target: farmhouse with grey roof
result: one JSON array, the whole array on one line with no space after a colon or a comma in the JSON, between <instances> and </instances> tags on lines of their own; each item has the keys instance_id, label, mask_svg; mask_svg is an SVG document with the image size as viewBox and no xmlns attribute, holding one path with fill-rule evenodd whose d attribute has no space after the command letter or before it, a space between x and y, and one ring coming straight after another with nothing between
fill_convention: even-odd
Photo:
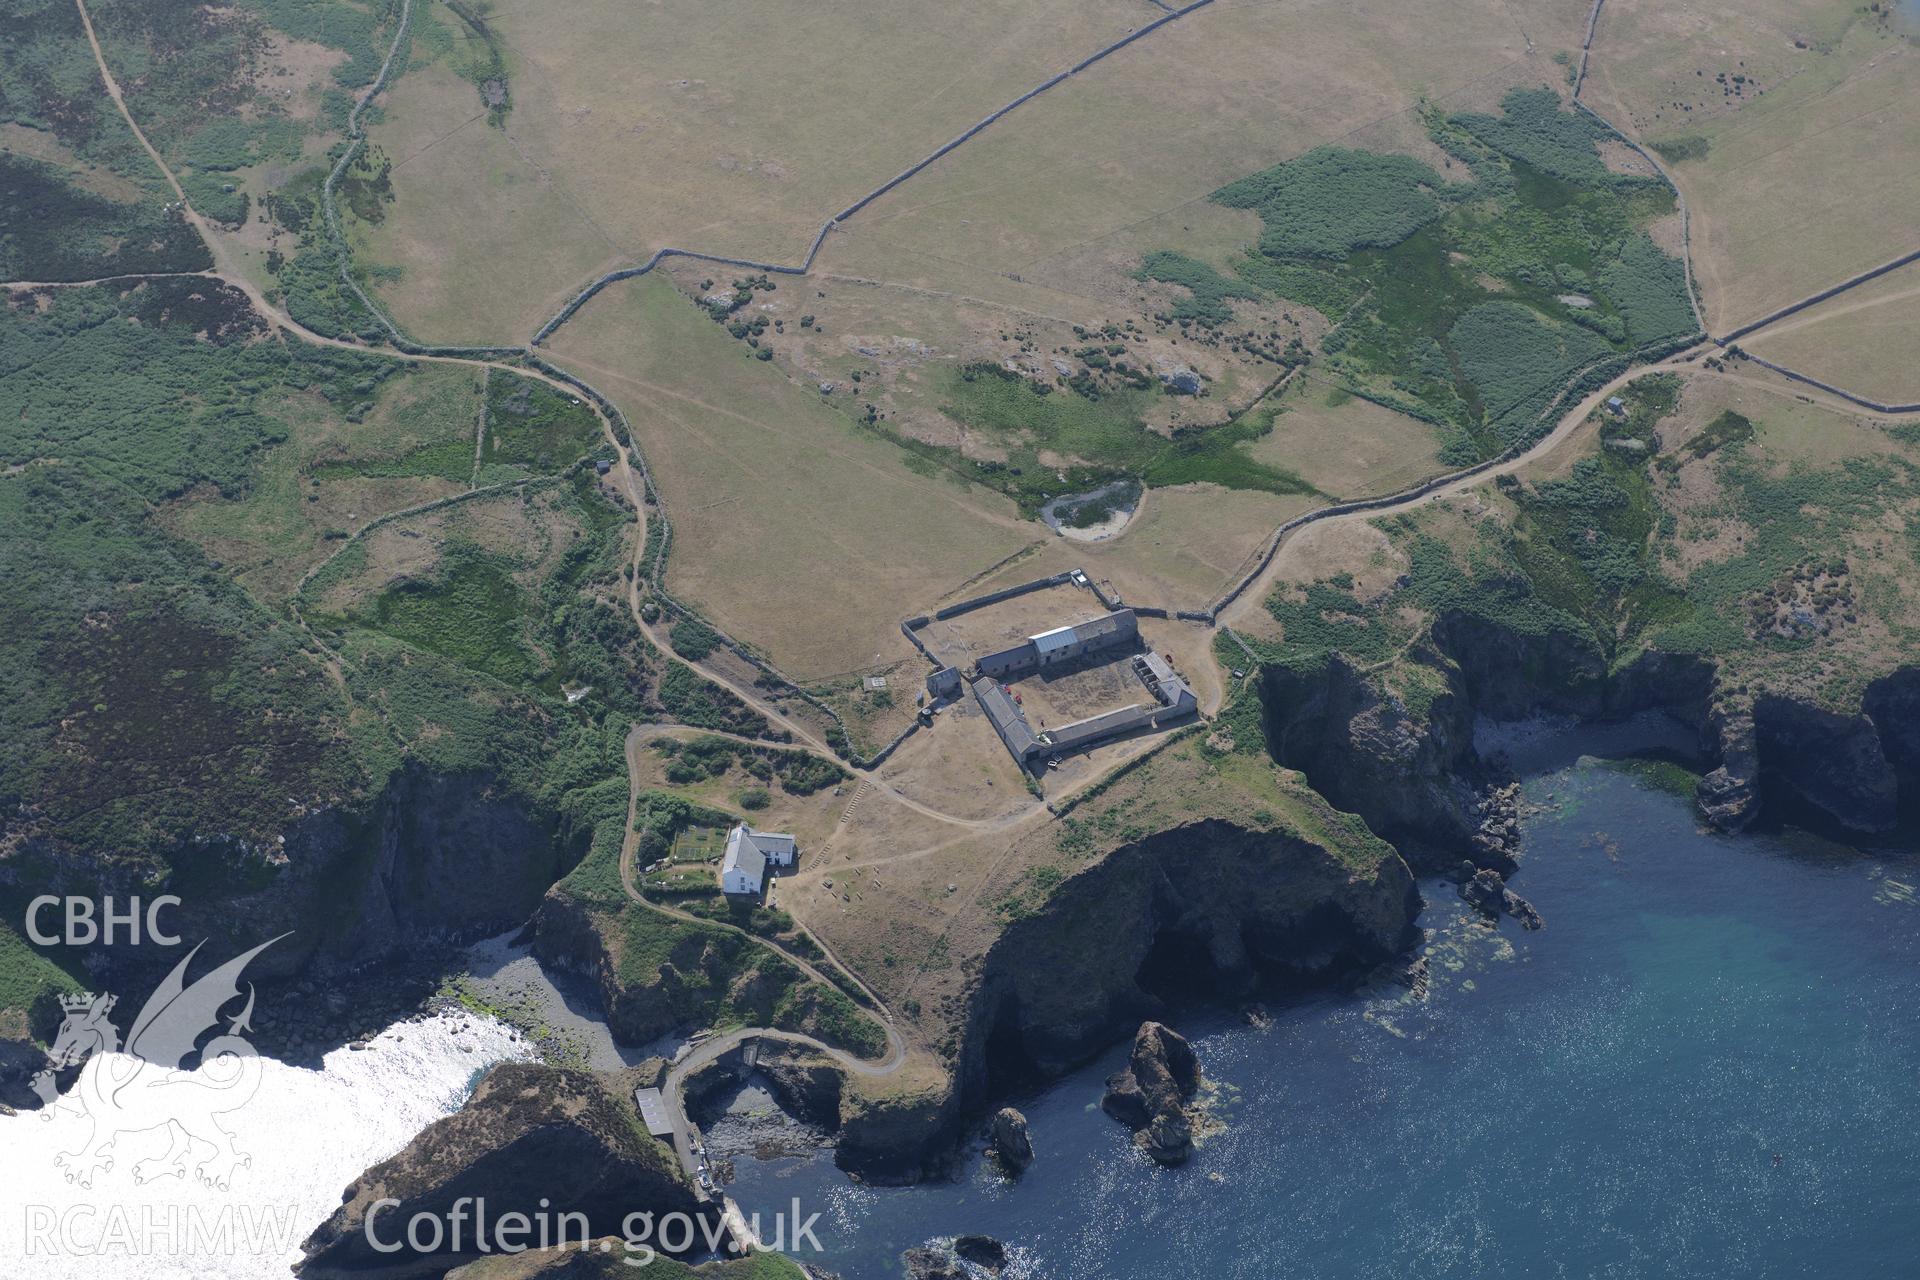
<instances>
[{"instance_id":1,"label":"farmhouse with grey roof","mask_svg":"<svg viewBox=\"0 0 1920 1280\"><path fill-rule=\"evenodd\" d=\"M785 833L757 832L742 822L729 832L721 872L722 888L724 893L758 896L762 889L767 867L791 868L797 860L797 845L793 836Z\"/></svg>"}]
</instances>

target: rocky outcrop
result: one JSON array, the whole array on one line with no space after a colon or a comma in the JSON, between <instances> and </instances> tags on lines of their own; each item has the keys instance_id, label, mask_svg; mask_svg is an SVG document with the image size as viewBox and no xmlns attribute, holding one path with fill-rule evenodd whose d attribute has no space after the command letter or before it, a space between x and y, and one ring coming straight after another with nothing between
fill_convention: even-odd
<instances>
[{"instance_id":1,"label":"rocky outcrop","mask_svg":"<svg viewBox=\"0 0 1920 1280\"><path fill-rule=\"evenodd\" d=\"M957 1258L947 1251L930 1247L914 1247L901 1254L907 1280L971 1280Z\"/></svg>"},{"instance_id":2,"label":"rocky outcrop","mask_svg":"<svg viewBox=\"0 0 1920 1280\"><path fill-rule=\"evenodd\" d=\"M1007 1268L1010 1259L1005 1245L993 1237L975 1234L958 1236L948 1245L937 1244L909 1249L901 1255L907 1280L972 1280L968 1266L996 1276Z\"/></svg>"},{"instance_id":3,"label":"rocky outcrop","mask_svg":"<svg viewBox=\"0 0 1920 1280\"><path fill-rule=\"evenodd\" d=\"M1026 1117L1019 1111L1009 1106L998 1111L993 1118L990 1129L990 1148L1003 1167L1016 1177L1032 1164L1034 1157Z\"/></svg>"},{"instance_id":4,"label":"rocky outcrop","mask_svg":"<svg viewBox=\"0 0 1920 1280\"><path fill-rule=\"evenodd\" d=\"M1368 969L1410 946L1418 902L1411 873L1390 848L1375 842L1338 851L1282 831L1263 831L1212 818L1183 824L1125 844L1062 884L1037 912L1009 925L986 958L974 996L959 1070L962 1095L973 1101L1021 1082L1063 1075L1146 1020L1190 1000L1246 998L1265 983L1301 984Z\"/></svg>"},{"instance_id":5,"label":"rocky outcrop","mask_svg":"<svg viewBox=\"0 0 1920 1280\"><path fill-rule=\"evenodd\" d=\"M1444 613L1406 659L1427 668L1419 682L1439 689L1416 713L1385 688L1393 683L1355 670L1337 656L1313 667L1268 667L1261 684L1269 744L1278 762L1301 770L1335 804L1359 814L1422 872L1446 872L1462 857L1511 875L1516 843L1500 821L1488 824L1486 789L1492 773L1472 748L1475 717L1510 720L1548 712L1598 720L1660 710L1700 729L1702 753L1714 764L1698 785L1702 816L1719 828L1736 831L1754 820L1766 794L1789 795L1845 828L1866 832L1885 831L1896 819L1901 775L1920 788L1920 669L1902 668L1872 683L1858 712L1837 711L1781 694L1720 689L1715 663L1697 655L1649 651L1610 671L1589 639L1569 630L1522 634L1470 613Z\"/></svg>"},{"instance_id":6,"label":"rocky outcrop","mask_svg":"<svg viewBox=\"0 0 1920 1280\"><path fill-rule=\"evenodd\" d=\"M1862 710L1874 723L1885 757L1899 775L1912 784L1920 784L1920 667L1906 667L1870 684L1864 694Z\"/></svg>"},{"instance_id":7,"label":"rocky outcrop","mask_svg":"<svg viewBox=\"0 0 1920 1280\"><path fill-rule=\"evenodd\" d=\"M351 1277L433 1277L477 1256L475 1216L480 1199L493 1225L512 1212L547 1221L560 1212L583 1214L590 1236L615 1235L630 1212L702 1214L704 1210L669 1149L646 1134L629 1104L589 1072L517 1063L494 1068L459 1112L428 1127L399 1154L368 1170L346 1189L341 1207L306 1240L297 1273L305 1280ZM384 1243L405 1242L405 1224L420 1214L451 1225L463 1205L467 1226L456 1248L450 1225L438 1251L421 1253L409 1246L391 1254L374 1249L370 1234ZM383 1200L399 1201L398 1206L377 1206Z\"/></svg>"},{"instance_id":8,"label":"rocky outcrop","mask_svg":"<svg viewBox=\"0 0 1920 1280\"><path fill-rule=\"evenodd\" d=\"M844 1079L841 1069L823 1055L788 1046L772 1053L764 1043L756 1067L777 1104L788 1114L829 1134L840 1129Z\"/></svg>"},{"instance_id":9,"label":"rocky outcrop","mask_svg":"<svg viewBox=\"0 0 1920 1280\"><path fill-rule=\"evenodd\" d=\"M970 961L956 1056L949 1070L916 1055L901 1072L875 1081L841 1071L838 1095L812 1068L829 1069L824 1060L795 1054L775 1071L807 1070L787 1088L802 1116L834 1131L822 1113L837 1108L836 1162L872 1182L911 1181L942 1165L966 1131L966 1115L1008 1089L1065 1075L1149 1020L1192 1001L1245 999L1269 985L1315 985L1362 975L1411 946L1419 903L1410 869L1391 848L1311 796L1325 834L1313 838L1221 817L1193 819L1089 856L1088 864L1053 888L1042 905L1006 926L983 957Z\"/></svg>"},{"instance_id":10,"label":"rocky outcrop","mask_svg":"<svg viewBox=\"0 0 1920 1280\"><path fill-rule=\"evenodd\" d=\"M1762 774L1845 827L1862 832L1885 832L1894 826L1898 808L1899 782L1874 720L1868 714L1841 714L1780 696L1762 696L1754 702L1753 720Z\"/></svg>"},{"instance_id":11,"label":"rocky outcrop","mask_svg":"<svg viewBox=\"0 0 1920 1280\"><path fill-rule=\"evenodd\" d=\"M1393 843L1416 869L1429 870L1448 864L1473 839L1476 828L1474 785L1478 777L1472 745L1473 709L1456 667L1436 650L1422 654L1445 686L1424 710L1411 709L1336 655L1315 668L1267 667L1261 685L1267 743L1278 763L1305 771L1312 785L1337 807L1363 816L1374 831Z\"/></svg>"},{"instance_id":12,"label":"rocky outcrop","mask_svg":"<svg viewBox=\"0 0 1920 1280\"><path fill-rule=\"evenodd\" d=\"M48 1058L33 1036L26 1012L17 1011L0 1011L0 1104L34 1109L41 1105L39 1097L30 1088L28 1082L49 1064Z\"/></svg>"},{"instance_id":13,"label":"rocky outcrop","mask_svg":"<svg viewBox=\"0 0 1920 1280\"><path fill-rule=\"evenodd\" d=\"M957 1236L953 1243L954 1254L960 1260L992 1272L998 1272L1005 1269L1009 1262L1008 1250L1002 1242L990 1236L975 1234Z\"/></svg>"},{"instance_id":14,"label":"rocky outcrop","mask_svg":"<svg viewBox=\"0 0 1920 1280\"><path fill-rule=\"evenodd\" d=\"M649 1262L641 1251L629 1252L626 1241L612 1236L586 1242L586 1246L538 1250L477 1260L449 1272L446 1280L633 1280L634 1276L649 1280L834 1280L831 1276L813 1270L778 1253L763 1253L741 1260L708 1262L690 1267L657 1258Z\"/></svg>"},{"instance_id":15,"label":"rocky outcrop","mask_svg":"<svg viewBox=\"0 0 1920 1280\"><path fill-rule=\"evenodd\" d=\"M166 927L191 945L205 940L208 955L232 955L272 938L280 939L250 965L248 978L263 985L297 979L332 993L343 985L333 979L387 967L445 944L508 930L528 919L548 885L570 868L585 845L556 818L485 773L447 775L409 766L396 772L363 812L330 809L294 816L271 851L217 838L155 853L153 861L174 868L166 890L182 900L165 914ZM30 843L0 864L0 891L32 885L32 892L126 899L154 895L147 861L130 869L55 853ZM149 991L179 959L173 948L103 944L77 958L96 990ZM282 990L263 1004L283 1012L300 997ZM301 1016L308 1024L324 1020L325 1009Z\"/></svg>"},{"instance_id":16,"label":"rocky outcrop","mask_svg":"<svg viewBox=\"0 0 1920 1280\"><path fill-rule=\"evenodd\" d=\"M1708 722L1708 734L1715 745L1719 764L1701 778L1696 788L1696 805L1711 826L1724 831L1741 831L1757 816L1760 804L1759 757L1751 707L1743 703L1735 706L1716 706Z\"/></svg>"},{"instance_id":17,"label":"rocky outcrop","mask_svg":"<svg viewBox=\"0 0 1920 1280\"><path fill-rule=\"evenodd\" d=\"M1102 1110L1135 1130L1135 1144L1158 1163L1169 1165L1183 1164L1192 1152L1193 1128L1187 1105L1199 1089L1202 1071L1188 1041L1162 1024L1149 1021L1136 1032L1128 1068L1109 1077L1101 1102Z\"/></svg>"},{"instance_id":18,"label":"rocky outcrop","mask_svg":"<svg viewBox=\"0 0 1920 1280\"><path fill-rule=\"evenodd\" d=\"M1513 918L1529 931L1543 928L1544 920L1532 905L1508 888L1500 873L1490 868L1476 868L1471 861L1463 863L1460 869L1460 896L1490 921L1496 921L1503 914Z\"/></svg>"}]
</instances>

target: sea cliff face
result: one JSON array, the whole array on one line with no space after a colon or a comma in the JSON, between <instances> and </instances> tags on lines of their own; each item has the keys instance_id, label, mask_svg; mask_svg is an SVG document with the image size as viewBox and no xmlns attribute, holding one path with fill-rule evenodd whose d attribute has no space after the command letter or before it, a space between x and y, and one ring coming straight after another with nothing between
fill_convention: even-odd
<instances>
[{"instance_id":1,"label":"sea cliff face","mask_svg":"<svg viewBox=\"0 0 1920 1280\"><path fill-rule=\"evenodd\" d=\"M1008 925L972 969L958 1051L942 1088L876 1094L851 1078L834 1098L840 1116L837 1158L841 1166L883 1181L910 1178L953 1147L966 1120L1009 1089L1065 1074L1134 1032L1141 1022L1196 1003L1248 997L1273 985L1315 985L1376 966L1410 947L1419 903L1411 871L1399 856L1378 841L1358 860L1300 835L1217 817L1200 817L1123 843L1059 885L1039 910ZM825 1096L817 1086L803 1092L816 1100Z\"/></svg>"},{"instance_id":2,"label":"sea cliff face","mask_svg":"<svg viewBox=\"0 0 1920 1280\"><path fill-rule=\"evenodd\" d=\"M641 1129L631 1103L590 1072L531 1064L505 1064L488 1073L461 1111L428 1127L399 1154L371 1168L346 1189L341 1207L307 1239L298 1273L305 1280L350 1276L433 1277L479 1255L474 1236L478 1201L495 1225L508 1214L523 1214L526 1221L556 1224L560 1214L578 1214L588 1237L617 1235L631 1212L706 1214L670 1149ZM407 1223L418 1215L448 1227L440 1246L429 1252L375 1248L404 1240ZM464 1246L456 1248L450 1225L465 1208ZM420 1241L438 1238L422 1229Z\"/></svg>"},{"instance_id":3,"label":"sea cliff face","mask_svg":"<svg viewBox=\"0 0 1920 1280\"><path fill-rule=\"evenodd\" d=\"M1409 946L1419 905L1411 873L1396 855L1356 869L1319 845L1284 832L1253 830L1222 819L1202 819L1148 835L1118 848L1062 885L1040 911L1009 926L987 955L972 999L969 1030L957 1072L967 1100L982 1101L995 1087L1027 1076L1052 1077L1073 1069L1147 1020L1189 1001L1249 996L1265 982L1309 982L1376 965Z\"/></svg>"},{"instance_id":4,"label":"sea cliff face","mask_svg":"<svg viewBox=\"0 0 1920 1280\"><path fill-rule=\"evenodd\" d=\"M1521 634L1477 617L1442 615L1405 660L1424 665L1444 690L1416 713L1337 655L1312 668L1269 666L1261 673L1264 722L1276 760L1301 770L1333 802L1358 813L1423 871L1448 871L1463 857L1504 872L1513 870L1507 851L1483 838L1480 795L1498 770L1474 750L1471 727L1478 716L1507 721L1545 713L1599 721L1659 710L1698 730L1702 756L1711 766L1696 797L1703 816L1721 829L1737 830L1752 822L1766 796L1791 797L1856 833L1883 832L1895 824L1902 778L1920 778L1920 670L1903 667L1872 683L1856 709L1836 709L1794 694L1727 688L1715 663L1697 655L1646 651L1611 671L1591 645L1572 633Z\"/></svg>"},{"instance_id":5,"label":"sea cliff face","mask_svg":"<svg viewBox=\"0 0 1920 1280\"><path fill-rule=\"evenodd\" d=\"M94 989L122 993L134 1008L194 944L205 942L205 956L225 959L269 939L280 939L252 962L246 976L257 983L286 982L268 998L272 1017L305 1027L325 1025L327 1009L301 1006L339 1004L347 977L384 968L445 941L470 939L513 928L526 920L547 887L576 861L583 842L525 796L482 774L443 775L412 767L396 773L364 814L331 810L295 817L270 852L219 840L172 849L154 857L170 871L160 890L146 876L147 865L75 858L27 843L0 865L0 900L22 902L40 894L112 897L121 910L129 900L168 892L181 900L161 920L182 946L115 944L68 948L62 958ZM50 998L0 1019L0 1100L23 1106L38 1103L19 1086L45 1062L33 1039L52 1035L59 1015Z\"/></svg>"},{"instance_id":6,"label":"sea cliff face","mask_svg":"<svg viewBox=\"0 0 1920 1280\"><path fill-rule=\"evenodd\" d=\"M295 817L268 851L219 840L170 849L147 861L170 869L162 890L182 900L163 920L188 946L207 938L209 951L247 947L286 934L248 969L251 977L322 976L373 967L433 941L478 937L523 923L546 889L579 855L554 816L485 774L442 775L412 768L397 772L364 814L331 810ZM28 846L13 858L5 874L9 891L128 898L154 895L143 864L129 867L59 855ZM134 982L168 969L180 958L167 947L118 945L87 950L81 961L96 980Z\"/></svg>"}]
</instances>

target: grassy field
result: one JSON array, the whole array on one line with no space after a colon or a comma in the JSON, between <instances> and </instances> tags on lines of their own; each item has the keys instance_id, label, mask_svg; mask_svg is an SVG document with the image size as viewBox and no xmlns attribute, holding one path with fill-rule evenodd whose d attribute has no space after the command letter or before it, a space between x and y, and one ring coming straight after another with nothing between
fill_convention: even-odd
<instances>
[{"instance_id":1,"label":"grassy field","mask_svg":"<svg viewBox=\"0 0 1920 1280\"><path fill-rule=\"evenodd\" d=\"M394 197L378 222L356 221L351 232L357 258L380 272L374 287L401 323L425 342L520 343L593 276L625 261L625 254L605 240L543 173L501 130L487 126L483 106L473 85L441 61L410 70L388 94L382 118L368 129L371 141L396 162L390 178ZM446 234L450 224L461 228L457 238Z\"/></svg>"},{"instance_id":2,"label":"grassy field","mask_svg":"<svg viewBox=\"0 0 1920 1280\"><path fill-rule=\"evenodd\" d=\"M840 990L814 982L777 953L738 932L672 918L628 899L618 869L625 823L624 807L608 789L597 792L599 818L589 852L551 893L586 910L612 965L601 979L618 1026L630 1039L646 1040L683 1026L772 1026L809 1033L859 1054L875 1057L885 1049L885 1035L879 1025ZM680 909L713 913L716 918L805 951L807 944L793 934L793 920L783 912L737 907L698 890L714 880L711 870L688 869L665 876L667 891L678 888L673 876L685 877L686 896L675 896ZM644 791L636 797L642 831L639 857L647 862L671 849L677 835L695 821L720 817L668 792ZM647 991L650 1022L619 1024L618 1002L635 991Z\"/></svg>"},{"instance_id":3,"label":"grassy field","mask_svg":"<svg viewBox=\"0 0 1920 1280\"><path fill-rule=\"evenodd\" d=\"M1059 0L1040 9L1006 0L961 7L925 5L825 9L799 20L777 0L753 0L725 16L687 0L637 10L614 0L590 0L557 22L549 12L504 6L484 19L499 53L511 106L490 116L471 71L445 55L403 77L373 138L397 158L391 214L366 240L375 260L400 273L383 291L402 319L437 339L522 339L568 292L617 260L640 260L667 244L735 256L798 261L826 218L1013 97L1144 19L1133 7ZM462 49L476 43L451 14L428 16ZM778 28L779 41L743 49L739 32ZM455 242L440 233L451 219L466 230ZM951 61L955 47L969 50L964 72Z\"/></svg>"},{"instance_id":4,"label":"grassy field","mask_svg":"<svg viewBox=\"0 0 1920 1280\"><path fill-rule=\"evenodd\" d=\"M1050 269L1079 249L1197 200L1207 191L1387 117L1407 112L1422 94L1440 98L1525 55L1525 41L1505 6L1485 0L1452 6L1444 23L1424 22L1385 0L1340 5L1314 0L1304 5L1221 5L1183 19L1061 85L873 206L828 261L851 270L865 241L904 246L927 256L929 272L947 260L1005 272L1071 292L1087 292L1084 277Z\"/></svg>"},{"instance_id":5,"label":"grassy field","mask_svg":"<svg viewBox=\"0 0 1920 1280\"><path fill-rule=\"evenodd\" d=\"M97 278L120 272L203 270L212 258L184 220L166 210L171 195L104 93L74 5L49 0L12 0L0 18L0 171L0 279L61 281Z\"/></svg>"},{"instance_id":6,"label":"grassy field","mask_svg":"<svg viewBox=\"0 0 1920 1280\"><path fill-rule=\"evenodd\" d=\"M668 583L733 635L765 650L787 671L801 677L838 673L906 649L897 622L945 588L996 562L1033 537L1004 498L948 478L915 474L902 451L785 380L661 279L646 278L602 295L554 339L554 357L594 380L625 410L653 467L675 526Z\"/></svg>"},{"instance_id":7,"label":"grassy field","mask_svg":"<svg viewBox=\"0 0 1920 1280\"><path fill-rule=\"evenodd\" d=\"M1920 266L1909 266L1746 337L1740 344L1760 356L1882 403L1920 403L1920 369L1912 355L1920 346Z\"/></svg>"},{"instance_id":8,"label":"grassy field","mask_svg":"<svg viewBox=\"0 0 1920 1280\"><path fill-rule=\"evenodd\" d=\"M330 297L325 306L308 305L311 292L333 293L331 257L323 262L316 228L291 225L302 219L280 217L288 193L316 190L333 146L343 137L354 95L375 79L394 34L399 7L379 0L253 0L230 6L204 6L185 0L102 0L88 6L105 55L135 120L169 165L197 211L217 225L227 261L261 287L301 298L301 312L332 335L361 327L353 305ZM378 203L378 158L373 171L347 180L341 191L363 209Z\"/></svg>"},{"instance_id":9,"label":"grassy field","mask_svg":"<svg viewBox=\"0 0 1920 1280\"><path fill-rule=\"evenodd\" d=\"M1606 9L1595 45L1587 94L1595 107L1643 140L1662 146L1691 210L1696 272L1715 331L1731 328L1912 247L1912 210L1920 194L1920 170L1888 159L1920 153L1920 119L1904 108L1920 91L1920 54L1887 7L1870 8L1838 0L1809 5L1778 0L1679 7L1642 0L1627 0Z\"/></svg>"},{"instance_id":10,"label":"grassy field","mask_svg":"<svg viewBox=\"0 0 1920 1280\"><path fill-rule=\"evenodd\" d=\"M599 623L569 616L590 609L622 617L611 586L624 516L597 488L590 474L575 473L574 478L492 495L385 524L336 558L310 580L302 600L316 622L337 630L355 626L385 634L511 685L552 694L581 685L594 685L598 698L622 701L623 685L597 660L592 673L574 661L575 651L594 652Z\"/></svg>"},{"instance_id":11,"label":"grassy field","mask_svg":"<svg viewBox=\"0 0 1920 1280\"><path fill-rule=\"evenodd\" d=\"M1447 468L1438 460L1439 434L1431 424L1368 401L1317 376L1300 376L1277 403L1282 411L1274 420L1274 430L1251 447L1254 458L1291 467L1318 490L1341 499L1394 492Z\"/></svg>"},{"instance_id":12,"label":"grassy field","mask_svg":"<svg viewBox=\"0 0 1920 1280\"><path fill-rule=\"evenodd\" d=\"M1181 285L1195 336L1211 341L1225 318L1208 314L1230 295L1279 295L1340 319L1318 342L1324 378L1436 425L1440 462L1458 467L1541 431L1540 415L1574 372L1621 353L1682 337L1694 329L1680 263L1657 247L1646 229L1672 208L1672 192L1655 178L1616 171L1605 160L1606 130L1568 107L1549 86L1506 92L1495 111L1434 111L1424 118L1433 142L1447 154L1438 168L1416 157L1342 146L1323 148L1217 189L1212 202L1258 212L1264 230L1228 274L1171 250L1144 257L1142 272Z\"/></svg>"},{"instance_id":13,"label":"grassy field","mask_svg":"<svg viewBox=\"0 0 1920 1280\"><path fill-rule=\"evenodd\" d=\"M475 370L427 366L408 376L384 378L341 404L309 389L260 400L260 411L281 425L286 439L264 455L245 485L227 492L212 486L188 492L167 511L166 523L225 563L236 579L265 601L285 600L308 570L338 549L341 540L385 513L464 491L472 472L475 432L480 404L480 373Z\"/></svg>"},{"instance_id":14,"label":"grassy field","mask_svg":"<svg viewBox=\"0 0 1920 1280\"><path fill-rule=\"evenodd\" d=\"M286 599L308 573L376 521L397 511L481 487L560 473L603 443L592 410L538 382L503 372L423 363L396 377L403 367L388 361L340 397L305 388L255 400L257 410L280 426L284 439L263 455L243 486L196 488L169 505L164 522L221 560L246 589L271 603ZM484 400L488 431L483 441L477 438Z\"/></svg>"}]
</instances>

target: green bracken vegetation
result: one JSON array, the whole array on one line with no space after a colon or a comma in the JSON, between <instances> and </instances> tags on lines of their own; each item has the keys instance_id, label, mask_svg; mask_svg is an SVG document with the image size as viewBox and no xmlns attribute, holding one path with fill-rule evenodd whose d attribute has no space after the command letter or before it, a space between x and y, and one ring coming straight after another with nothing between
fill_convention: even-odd
<instances>
[{"instance_id":1,"label":"green bracken vegetation","mask_svg":"<svg viewBox=\"0 0 1920 1280\"><path fill-rule=\"evenodd\" d=\"M1617 372L1629 352L1680 342L1695 332L1682 266L1649 239L1645 224L1672 208L1673 194L1662 182L1610 171L1596 149L1610 134L1592 117L1564 107L1555 91L1543 89L1510 92L1499 115L1427 113L1433 140L1469 172L1466 180L1451 181L1416 159L1325 147L1214 192L1216 202L1259 212L1266 226L1255 253L1236 264L1233 277L1174 253L1149 254L1141 275L1187 287L1186 315L1215 323L1233 298L1276 296L1315 307L1338 323L1322 342L1324 368L1371 398L1455 433L1442 460L1459 466L1523 442L1544 429L1543 416L1570 381Z\"/></svg>"},{"instance_id":2,"label":"green bracken vegetation","mask_svg":"<svg viewBox=\"0 0 1920 1280\"><path fill-rule=\"evenodd\" d=\"M988 362L965 366L949 383L943 411L976 428L1002 436L1011 453L1007 463L957 463L975 480L1006 493L1031 514L1053 495L1094 490L1111 483L1133 479L1152 488L1199 481L1280 494L1312 494L1313 487L1296 475L1254 459L1242 446L1272 430L1272 412L1257 410L1220 425L1189 430L1170 438L1150 430L1139 417L1139 398L1152 393L1126 390L1091 399L1075 392L1056 390ZM1069 468L1047 467L1038 458L1043 449L1098 462ZM947 450L924 449L945 459Z\"/></svg>"},{"instance_id":3,"label":"green bracken vegetation","mask_svg":"<svg viewBox=\"0 0 1920 1280\"><path fill-rule=\"evenodd\" d=\"M728 928L678 919L626 898L618 867L624 801L617 817L603 818L587 855L554 889L555 894L586 909L615 960L614 979L622 991L648 991L648 1035L686 1026L772 1026L806 1033L865 1057L885 1051L885 1031L842 990L814 982L787 960L746 934ZM662 791L644 794L643 833L669 829L701 817L721 817ZM718 919L731 919L731 910L721 904ZM614 808L609 796L604 811Z\"/></svg>"},{"instance_id":4,"label":"green bracken vegetation","mask_svg":"<svg viewBox=\"0 0 1920 1280\"><path fill-rule=\"evenodd\" d=\"M284 871L243 851L271 845L293 817L317 807L360 822L401 769L483 778L557 824L556 849L526 859L527 889L537 893L569 850L601 842L597 804L614 801L613 849L626 811L622 737L633 720L659 716L652 655L620 599L628 514L602 493L588 469L537 482L577 534L558 546L535 577L508 576L497 550L457 543L433 571L377 596L364 618L309 617L318 634L249 595L202 548L170 532L169 511L187 494L242 504L292 442L287 414L338 416L391 392L460 393L460 379L432 379L389 357L308 346L267 332L239 294L200 278L19 294L0 307L0 571L0 676L7 686L0 722L13 749L0 758L0 806L21 817L15 872L23 884L107 878L152 892L189 886L235 895L273 886ZM56 980L41 965L0 957L0 973L30 977L36 992ZM592 696L571 705L558 694L561 682L591 686ZM352 543L340 573L366 562ZM319 937L351 922L314 920ZM0 1008L19 1008L20 991L6 991Z\"/></svg>"},{"instance_id":5,"label":"green bracken vegetation","mask_svg":"<svg viewBox=\"0 0 1920 1280\"><path fill-rule=\"evenodd\" d=\"M1390 248L1439 216L1442 206L1435 193L1441 182L1428 166L1407 156L1378 154L1335 147L1319 147L1288 163L1238 181L1213 192L1212 200L1228 207L1258 211L1265 225L1259 244L1260 252L1276 259L1301 257L1340 260L1363 248Z\"/></svg>"},{"instance_id":6,"label":"green bracken vegetation","mask_svg":"<svg viewBox=\"0 0 1920 1280\"><path fill-rule=\"evenodd\" d=\"M599 422L592 409L575 397L563 394L545 383L495 372L489 376L487 399L487 434L481 451L481 483L520 474L551 472L593 451L602 441Z\"/></svg>"},{"instance_id":7,"label":"green bracken vegetation","mask_svg":"<svg viewBox=\"0 0 1920 1280\"><path fill-rule=\"evenodd\" d=\"M684 741L666 738L654 743L654 750L670 759L664 772L668 781L680 786L722 776L736 766L763 783L778 779L783 792L805 796L848 780L852 776L838 764L806 751L753 745L718 736L703 736Z\"/></svg>"},{"instance_id":8,"label":"green bracken vegetation","mask_svg":"<svg viewBox=\"0 0 1920 1280\"><path fill-rule=\"evenodd\" d=\"M1422 514L1395 516L1382 524L1410 561L1403 581L1379 598L1361 599L1348 578L1337 577L1275 592L1266 605L1285 630L1278 645L1254 644L1263 660L1291 667L1315 667L1337 652L1356 665L1405 674L1419 665L1394 662L1416 640L1425 618L1475 618L1521 637L1556 637L1614 669L1648 650L1711 656L1734 680L1791 681L1835 707L1856 706L1863 686L1878 672L1872 661L1832 660L1821 655L1858 626L1877 625L1897 647L1917 642L1899 581L1915 572L1920 543L1886 552L1874 528L1888 507L1920 500L1920 463L1893 453L1846 457L1826 466L1799 459L1781 467L1747 451L1758 425L1739 411L1724 410L1677 445L1662 442L1662 424L1672 421L1682 389L1679 378L1663 373L1640 378L1621 392L1621 413L1604 411L1598 444L1562 477L1529 485L1504 477L1496 486L1509 503L1510 521L1483 521L1477 539L1461 550L1433 537ZM1739 540L1690 569L1681 568L1674 506L1681 466L1709 466L1720 496L1707 511L1710 524L1732 522ZM1569 677L1565 670L1535 673L1547 682ZM1402 689L1411 706L1418 692Z\"/></svg>"}]
</instances>

